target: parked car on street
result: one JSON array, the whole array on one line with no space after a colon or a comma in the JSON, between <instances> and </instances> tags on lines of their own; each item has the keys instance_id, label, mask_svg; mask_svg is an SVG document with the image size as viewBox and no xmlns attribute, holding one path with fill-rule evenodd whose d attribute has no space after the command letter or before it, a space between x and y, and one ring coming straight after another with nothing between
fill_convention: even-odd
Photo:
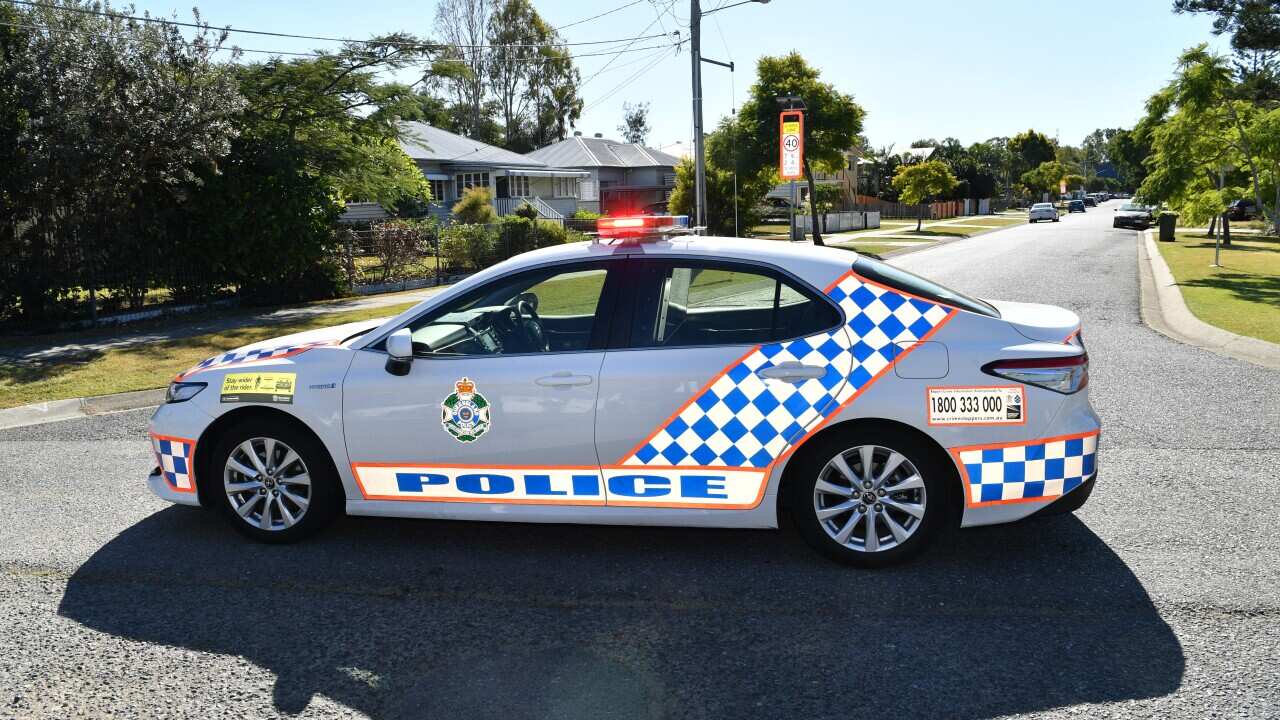
<instances>
[{"instance_id":1,"label":"parked car on street","mask_svg":"<svg viewBox=\"0 0 1280 720\"><path fill-rule=\"evenodd\" d=\"M1095 197L1086 195L1082 201L1087 207L1096 207L1098 203Z\"/></svg>"},{"instance_id":2,"label":"parked car on street","mask_svg":"<svg viewBox=\"0 0 1280 720\"><path fill-rule=\"evenodd\" d=\"M1259 216L1257 205L1255 201L1251 199L1238 199L1229 204L1227 210L1228 217L1232 220L1242 221L1255 219Z\"/></svg>"},{"instance_id":3,"label":"parked car on street","mask_svg":"<svg viewBox=\"0 0 1280 720\"><path fill-rule=\"evenodd\" d=\"M1033 204L1028 212L1029 223L1034 223L1043 220L1059 221L1059 215L1054 205L1046 202Z\"/></svg>"},{"instance_id":4,"label":"parked car on street","mask_svg":"<svg viewBox=\"0 0 1280 720\"><path fill-rule=\"evenodd\" d=\"M1133 203L1125 203L1115 210L1115 215L1113 221L1113 228L1130 228L1144 230L1150 227L1153 222L1153 209L1149 206Z\"/></svg>"},{"instance_id":5,"label":"parked car on street","mask_svg":"<svg viewBox=\"0 0 1280 720\"><path fill-rule=\"evenodd\" d=\"M839 562L872 567L896 563L924 549L944 524L986 525L1075 510L1094 488L1100 422L1088 399L1088 360L1077 315L1060 307L977 299L875 260L839 249L687 234L687 219L637 216L599 219L599 240L538 249L498 263L395 317L277 338L214 356L175 378L149 425L157 465L146 482L165 501L213 508L241 533L266 543L300 540L341 514L486 521L774 528L786 512L812 547Z\"/></svg>"},{"instance_id":6,"label":"parked car on street","mask_svg":"<svg viewBox=\"0 0 1280 720\"><path fill-rule=\"evenodd\" d=\"M1076 199L1078 200L1069 200L1067 207L1068 213L1081 212L1081 213L1086 212L1086 207L1084 201Z\"/></svg>"}]
</instances>

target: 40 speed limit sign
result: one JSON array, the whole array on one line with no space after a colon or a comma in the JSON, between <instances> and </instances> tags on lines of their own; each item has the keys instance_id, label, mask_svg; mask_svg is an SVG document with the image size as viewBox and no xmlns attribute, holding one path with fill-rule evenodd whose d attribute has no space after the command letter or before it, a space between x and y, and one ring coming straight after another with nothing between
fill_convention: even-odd
<instances>
[{"instance_id":1,"label":"40 speed limit sign","mask_svg":"<svg viewBox=\"0 0 1280 720\"><path fill-rule=\"evenodd\" d=\"M1026 421L1025 392L1023 386L996 386L992 387L931 387L927 389L927 412L929 425L1021 425Z\"/></svg>"},{"instance_id":2,"label":"40 speed limit sign","mask_svg":"<svg viewBox=\"0 0 1280 720\"><path fill-rule=\"evenodd\" d=\"M779 174L781 179L786 180L802 179L803 174L804 133L803 128L803 113L795 110L780 112L779 163Z\"/></svg>"}]
</instances>

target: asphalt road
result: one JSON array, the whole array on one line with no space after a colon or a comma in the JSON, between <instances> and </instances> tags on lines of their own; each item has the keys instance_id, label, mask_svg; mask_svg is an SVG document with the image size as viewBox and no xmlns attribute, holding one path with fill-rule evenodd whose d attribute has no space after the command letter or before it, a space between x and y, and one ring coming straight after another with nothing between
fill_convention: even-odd
<instances>
[{"instance_id":1,"label":"asphalt road","mask_svg":"<svg viewBox=\"0 0 1280 720\"><path fill-rule=\"evenodd\" d=\"M313 542L284 548L247 544L203 511L168 506L147 494L142 479L152 463L144 437L145 410L0 432L0 716L249 717L285 715L451 718L810 717L1280 717L1280 401L1280 375L1170 341L1139 323L1135 232L1111 230L1108 206L1052 224L1024 226L899 257L895 262L981 296L1062 304L1080 312L1091 358L1093 401L1105 420L1099 484L1089 504L1074 515L1007 526L953 532L915 564L867 573L832 565L808 550L792 532L532 526L347 519Z\"/></svg>"}]
</instances>

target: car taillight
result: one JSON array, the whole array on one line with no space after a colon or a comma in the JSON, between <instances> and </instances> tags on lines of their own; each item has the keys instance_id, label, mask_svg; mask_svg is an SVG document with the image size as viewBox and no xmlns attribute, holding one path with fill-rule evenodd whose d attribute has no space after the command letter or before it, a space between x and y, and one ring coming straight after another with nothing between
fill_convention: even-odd
<instances>
[{"instance_id":1,"label":"car taillight","mask_svg":"<svg viewBox=\"0 0 1280 720\"><path fill-rule=\"evenodd\" d=\"M1086 352L1074 356L998 360L984 365L982 369L985 373L1010 380L1040 387L1066 394L1075 393L1088 385L1088 356Z\"/></svg>"}]
</instances>

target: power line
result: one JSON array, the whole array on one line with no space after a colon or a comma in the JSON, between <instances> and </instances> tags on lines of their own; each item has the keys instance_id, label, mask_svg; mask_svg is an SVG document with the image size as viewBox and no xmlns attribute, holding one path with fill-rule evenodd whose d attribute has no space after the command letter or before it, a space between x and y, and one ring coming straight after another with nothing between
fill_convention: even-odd
<instances>
[{"instance_id":1,"label":"power line","mask_svg":"<svg viewBox=\"0 0 1280 720\"><path fill-rule=\"evenodd\" d=\"M82 8L57 6L31 0L8 0L13 3L32 7L149 23L153 23L205 30L212 30L272 37L358 44L377 44L426 49L501 49L519 47L577 46L633 43L639 40L666 37L665 33L607 40L532 44L517 43L501 45L455 45L396 41L358 40L349 38L306 35L236 28L230 26L218 27L208 24L192 23L168 19L120 14Z\"/></svg>"},{"instance_id":2,"label":"power line","mask_svg":"<svg viewBox=\"0 0 1280 720\"><path fill-rule=\"evenodd\" d=\"M599 69L579 85L579 88L584 87L597 77L617 59L616 56L608 61ZM655 13L655 18L641 32L642 34L647 32L656 24L660 21L660 15ZM636 41L634 40L618 51L619 56L623 52L628 51L631 46Z\"/></svg>"},{"instance_id":3,"label":"power line","mask_svg":"<svg viewBox=\"0 0 1280 720\"><path fill-rule=\"evenodd\" d=\"M584 113L589 110L595 108L618 92L626 87L650 70L660 62L670 56L667 52L656 53L656 57L649 63L607 92L592 103L583 108ZM679 49L677 45L675 49Z\"/></svg>"},{"instance_id":4,"label":"power line","mask_svg":"<svg viewBox=\"0 0 1280 720\"><path fill-rule=\"evenodd\" d=\"M648 0L633 0L633 1L602 13L554 28L558 32L564 29L578 25L598 19Z\"/></svg>"},{"instance_id":5,"label":"power line","mask_svg":"<svg viewBox=\"0 0 1280 720\"><path fill-rule=\"evenodd\" d=\"M238 52L315 58L332 57L330 53L302 52L275 50L247 48L236 46L221 46L211 49L215 52ZM674 47L673 45L662 44L617 51L612 50L590 53L573 54L558 58L548 57L539 59L544 62L558 61L568 59L608 56L613 56L623 52L637 52ZM62 33L75 32L71 29L48 26L0 22L0 26L26 30ZM463 62L463 60L439 59L431 62Z\"/></svg>"}]
</instances>

